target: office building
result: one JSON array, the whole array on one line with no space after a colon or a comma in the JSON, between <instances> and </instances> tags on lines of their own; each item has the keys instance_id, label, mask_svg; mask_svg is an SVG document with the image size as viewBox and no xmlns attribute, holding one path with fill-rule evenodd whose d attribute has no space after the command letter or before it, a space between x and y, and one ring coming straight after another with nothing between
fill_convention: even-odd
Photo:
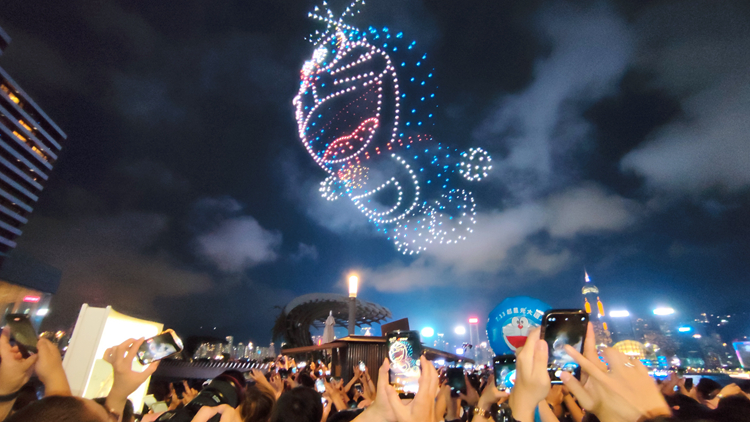
<instances>
[{"instance_id":1,"label":"office building","mask_svg":"<svg viewBox=\"0 0 750 422\"><path fill-rule=\"evenodd\" d=\"M59 285L61 274L59 270L43 263L15 249L16 241L22 232L56 161L66 137L65 133L57 126L4 69L0 66L0 311L3 316L8 313L26 313L37 328L47 313L49 301ZM11 41L7 33L0 27L0 57Z\"/></svg>"},{"instance_id":2,"label":"office building","mask_svg":"<svg viewBox=\"0 0 750 422\"><path fill-rule=\"evenodd\" d=\"M67 136L21 88L1 66L0 68L0 265L9 252L15 248L17 239L21 234L45 184ZM10 38L0 27L0 56L10 42Z\"/></svg>"}]
</instances>

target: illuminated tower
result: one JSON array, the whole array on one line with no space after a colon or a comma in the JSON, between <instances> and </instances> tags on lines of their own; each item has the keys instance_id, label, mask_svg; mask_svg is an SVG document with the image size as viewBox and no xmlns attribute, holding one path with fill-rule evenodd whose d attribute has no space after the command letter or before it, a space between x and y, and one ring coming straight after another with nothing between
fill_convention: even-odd
<instances>
[{"instance_id":1,"label":"illuminated tower","mask_svg":"<svg viewBox=\"0 0 750 422\"><path fill-rule=\"evenodd\" d=\"M597 346L602 345L608 346L611 345L611 339L606 320L604 307L599 295L599 290L592 282L587 272L585 270L585 282L582 290L582 294L584 298L584 309L589 314L589 318L594 328Z\"/></svg>"}]
</instances>

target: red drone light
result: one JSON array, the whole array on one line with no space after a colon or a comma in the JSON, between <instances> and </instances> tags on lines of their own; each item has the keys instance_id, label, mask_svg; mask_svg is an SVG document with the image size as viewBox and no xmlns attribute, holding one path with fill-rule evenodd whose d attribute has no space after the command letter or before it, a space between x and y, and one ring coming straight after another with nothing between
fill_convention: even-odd
<instances>
[{"instance_id":1,"label":"red drone light","mask_svg":"<svg viewBox=\"0 0 750 422\"><path fill-rule=\"evenodd\" d=\"M477 324L478 322L478 318L476 317L470 317L472 318L468 318L470 319L468 320L470 324Z\"/></svg>"}]
</instances>

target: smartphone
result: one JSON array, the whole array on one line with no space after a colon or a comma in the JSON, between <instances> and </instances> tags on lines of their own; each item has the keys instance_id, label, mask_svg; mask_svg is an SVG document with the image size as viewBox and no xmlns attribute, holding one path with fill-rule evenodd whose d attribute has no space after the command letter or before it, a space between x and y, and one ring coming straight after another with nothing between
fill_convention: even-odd
<instances>
[{"instance_id":1,"label":"smartphone","mask_svg":"<svg viewBox=\"0 0 750 422\"><path fill-rule=\"evenodd\" d=\"M569 345L582 353L589 319L588 315L585 311L578 309L548 310L544 315L541 326L541 338L547 342L549 350L548 371L552 384L562 384L560 374L564 371L571 373L578 379L580 379L581 370L579 365L571 358L565 350L564 346Z\"/></svg>"},{"instance_id":2,"label":"smartphone","mask_svg":"<svg viewBox=\"0 0 750 422\"><path fill-rule=\"evenodd\" d=\"M689 391L691 391L693 387L693 378L688 377L688 378L685 379L685 388Z\"/></svg>"},{"instance_id":3,"label":"smartphone","mask_svg":"<svg viewBox=\"0 0 750 422\"><path fill-rule=\"evenodd\" d=\"M322 394L326 392L325 384L324 380L322 378L318 378L315 382L315 386L317 391Z\"/></svg>"},{"instance_id":4,"label":"smartphone","mask_svg":"<svg viewBox=\"0 0 750 422\"><path fill-rule=\"evenodd\" d=\"M395 331L390 333L386 337L386 344L388 348L388 358L390 363L389 378L389 382L396 390L401 398L412 398L418 392L420 372L420 357L422 353L422 347L418 331Z\"/></svg>"},{"instance_id":5,"label":"smartphone","mask_svg":"<svg viewBox=\"0 0 750 422\"><path fill-rule=\"evenodd\" d=\"M290 370L292 374L296 374L297 372L297 367L295 366L293 366Z\"/></svg>"},{"instance_id":6,"label":"smartphone","mask_svg":"<svg viewBox=\"0 0 750 422\"><path fill-rule=\"evenodd\" d=\"M516 356L511 354L512 355L507 355L495 356L493 359L493 365L495 384L498 389L502 391L512 389L515 383L516 373Z\"/></svg>"},{"instance_id":7,"label":"smartphone","mask_svg":"<svg viewBox=\"0 0 750 422\"><path fill-rule=\"evenodd\" d=\"M10 331L10 338L13 344L17 346L23 358L27 358L32 354L36 354L38 337L32 325L28 315L24 314L6 314L5 325L9 327Z\"/></svg>"},{"instance_id":8,"label":"smartphone","mask_svg":"<svg viewBox=\"0 0 750 422\"><path fill-rule=\"evenodd\" d=\"M466 380L464 374L464 369L461 367L448 367L446 373L447 383L451 390L451 395L454 397L458 397L460 393L466 394L467 387L466 384Z\"/></svg>"},{"instance_id":9,"label":"smartphone","mask_svg":"<svg viewBox=\"0 0 750 422\"><path fill-rule=\"evenodd\" d=\"M156 336L145 340L139 349L136 356L141 364L146 365L173 355L178 353L183 350L183 345L181 339L175 334L173 330L169 329Z\"/></svg>"},{"instance_id":10,"label":"smartphone","mask_svg":"<svg viewBox=\"0 0 750 422\"><path fill-rule=\"evenodd\" d=\"M278 369L278 373L281 379L287 379L289 375L289 371L286 369L281 368L283 369Z\"/></svg>"},{"instance_id":11,"label":"smartphone","mask_svg":"<svg viewBox=\"0 0 750 422\"><path fill-rule=\"evenodd\" d=\"M363 361L359 361L359 369L361 372L365 372L366 370L366 366L364 362Z\"/></svg>"},{"instance_id":12,"label":"smartphone","mask_svg":"<svg viewBox=\"0 0 750 422\"><path fill-rule=\"evenodd\" d=\"M359 383L355 384L354 383L354 387L357 392L361 395L363 392L363 388L361 384Z\"/></svg>"}]
</instances>

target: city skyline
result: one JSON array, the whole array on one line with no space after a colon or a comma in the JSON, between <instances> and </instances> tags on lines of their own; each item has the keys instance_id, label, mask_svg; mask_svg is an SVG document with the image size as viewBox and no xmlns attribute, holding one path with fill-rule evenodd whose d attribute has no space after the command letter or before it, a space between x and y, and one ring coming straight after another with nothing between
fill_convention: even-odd
<instances>
[{"instance_id":1,"label":"city skyline","mask_svg":"<svg viewBox=\"0 0 750 422\"><path fill-rule=\"evenodd\" d=\"M473 315L483 320L504 297L528 295L557 308L584 307L581 290L584 267L602 293L604 308L644 315L659 307L673 307L680 315L741 312L750 289L750 178L744 158L750 154L747 55L750 37L750 4L736 0L718 7L696 0L676 6L665 0L646 4L615 0L585 6L540 1L510 6L483 1L470 8L450 2L371 0L352 19L352 25L400 31L424 53L435 77L435 124L429 135L461 151L479 147L492 157L492 171L471 189L477 201L474 231L456 247L431 247L417 256L404 256L350 203L329 204L318 192L325 175L301 145L292 102L300 86L300 71L313 50L306 37L322 26L306 16L317 3L264 1L244 4L220 1L210 6L172 2L121 5L112 0L83 6L32 1L7 1L0 24L13 40L0 57L0 63L69 136L17 248L61 270L62 278L44 326L54 330L72 325L83 302L159 321L185 335L217 335L266 344L279 308L305 293L346 293L346 277L354 271L361 276L359 298L390 308L394 318L408 317L413 327L451 327Z\"/></svg>"}]
</instances>

